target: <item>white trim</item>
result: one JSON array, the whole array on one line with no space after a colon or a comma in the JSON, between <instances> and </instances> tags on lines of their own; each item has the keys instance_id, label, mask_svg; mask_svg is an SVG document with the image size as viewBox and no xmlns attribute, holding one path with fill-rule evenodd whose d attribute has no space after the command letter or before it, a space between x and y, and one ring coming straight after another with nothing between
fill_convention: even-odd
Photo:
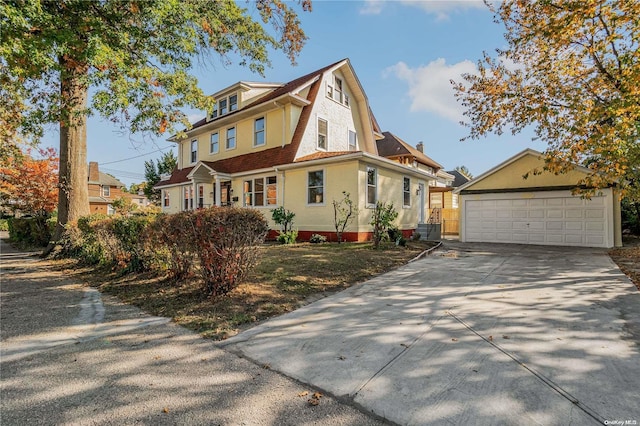
<instances>
[{"instance_id":1,"label":"white trim","mask_svg":"<svg viewBox=\"0 0 640 426\"><path fill-rule=\"evenodd\" d=\"M409 209L411 209L413 204L412 201L412 192L411 178L408 176L404 176L403 174L402 181L402 208ZM409 204L405 206L404 200L404 196L406 191L404 189L404 179L408 179L409 181L409 188L408 192L409 196Z\"/></svg>"},{"instance_id":2,"label":"white trim","mask_svg":"<svg viewBox=\"0 0 640 426\"><path fill-rule=\"evenodd\" d=\"M211 132L210 134L209 147L210 149L209 154L212 155L218 154L220 151L220 131L218 130L214 132ZM211 139L213 135L218 135L217 147L218 147L216 151L212 151L211 147L212 149Z\"/></svg>"},{"instance_id":3,"label":"white trim","mask_svg":"<svg viewBox=\"0 0 640 426\"><path fill-rule=\"evenodd\" d=\"M322 151L324 152L329 151L329 123L328 119L322 118L321 116L317 116L316 125L316 150ZM320 127L320 121L324 121L326 124L326 131L324 135L325 137L325 147L323 148L322 149L319 145Z\"/></svg>"},{"instance_id":4,"label":"white trim","mask_svg":"<svg viewBox=\"0 0 640 426\"><path fill-rule=\"evenodd\" d=\"M315 168L311 170L307 170L306 174L307 176L307 181L305 187L305 198L306 206L311 207L321 207L326 206L326 181L327 177L325 168ZM317 172L321 170L323 179L322 184L322 203L309 203L309 174L313 172Z\"/></svg>"},{"instance_id":5,"label":"white trim","mask_svg":"<svg viewBox=\"0 0 640 426\"><path fill-rule=\"evenodd\" d=\"M233 126L227 127L225 130L225 151L231 151L236 149L237 147L238 137L237 126L235 125ZM229 138L228 133L230 129L234 129L234 134L233 138L234 142L234 146L230 149L228 144Z\"/></svg>"},{"instance_id":6,"label":"white trim","mask_svg":"<svg viewBox=\"0 0 640 426\"><path fill-rule=\"evenodd\" d=\"M258 148L263 147L267 145L267 124L266 115L263 115L253 119L253 142L252 147L254 148ZM263 135L263 143L261 144L256 144L256 134L257 136L256 128L256 124L259 119L263 119L263 127L262 131Z\"/></svg>"},{"instance_id":7,"label":"white trim","mask_svg":"<svg viewBox=\"0 0 640 426\"><path fill-rule=\"evenodd\" d=\"M365 204L366 208L375 208L376 205L379 199L378 192L379 187L378 182L379 184L378 173L378 168L371 165L366 165L365 172ZM374 185L372 185L375 189L375 198L374 203L371 203L369 199L369 189L370 185L368 181L369 171L371 169L375 171L375 181Z\"/></svg>"}]
</instances>

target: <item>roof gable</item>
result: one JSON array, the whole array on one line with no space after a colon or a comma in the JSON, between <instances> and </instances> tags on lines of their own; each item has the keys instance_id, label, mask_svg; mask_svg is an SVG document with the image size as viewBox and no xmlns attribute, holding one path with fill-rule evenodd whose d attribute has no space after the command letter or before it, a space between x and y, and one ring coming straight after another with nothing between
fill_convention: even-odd
<instances>
[{"instance_id":1,"label":"roof gable","mask_svg":"<svg viewBox=\"0 0 640 426\"><path fill-rule=\"evenodd\" d=\"M403 156L412 156L419 162L428 166L432 167L437 170L442 169L441 165L430 158L395 135L390 132L382 132L384 138L376 141L378 151L378 155L388 158Z\"/></svg>"},{"instance_id":2,"label":"roof gable","mask_svg":"<svg viewBox=\"0 0 640 426\"><path fill-rule=\"evenodd\" d=\"M531 149L526 149L457 189L456 192L466 191L539 188L548 187L575 187L581 179L590 173L589 169L577 165L571 170L563 174L556 174L546 171L539 174L533 174L533 170L542 170L545 165L544 156L541 152ZM524 178L528 173L528 178Z\"/></svg>"}]
</instances>

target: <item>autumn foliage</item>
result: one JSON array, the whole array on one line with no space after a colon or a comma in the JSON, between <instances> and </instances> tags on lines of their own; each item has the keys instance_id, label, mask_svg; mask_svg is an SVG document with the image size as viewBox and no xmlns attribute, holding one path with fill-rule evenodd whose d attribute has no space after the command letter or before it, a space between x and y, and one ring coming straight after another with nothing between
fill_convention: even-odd
<instances>
[{"instance_id":1,"label":"autumn foliage","mask_svg":"<svg viewBox=\"0 0 640 426\"><path fill-rule=\"evenodd\" d=\"M25 214L30 214L36 216L48 216L55 210L58 200L58 159L56 151L52 148L42 149L37 150L39 158L33 158L31 148L23 155L12 155L2 162L0 173L2 177L0 181L0 196L4 205Z\"/></svg>"},{"instance_id":2,"label":"autumn foliage","mask_svg":"<svg viewBox=\"0 0 640 426\"><path fill-rule=\"evenodd\" d=\"M486 54L478 64L478 71L464 76L465 82L454 82L458 99L465 108L466 124L470 130L469 138L478 138L491 133L501 134L506 130L515 134L530 126L534 129L537 137L548 144L545 170L558 173L570 170L573 164L581 164L592 171L580 184L587 193L617 183L628 196L640 199L640 52L640 2L594 0L572 1L536 1L506 0L498 3L487 2L496 22L504 25L507 48L497 50L495 55Z\"/></svg>"}]
</instances>

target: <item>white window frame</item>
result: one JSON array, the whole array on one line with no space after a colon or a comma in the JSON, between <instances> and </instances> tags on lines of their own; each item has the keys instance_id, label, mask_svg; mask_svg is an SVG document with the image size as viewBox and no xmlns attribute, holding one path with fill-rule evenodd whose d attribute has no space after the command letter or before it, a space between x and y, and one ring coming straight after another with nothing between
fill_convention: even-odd
<instances>
[{"instance_id":1,"label":"white window frame","mask_svg":"<svg viewBox=\"0 0 640 426\"><path fill-rule=\"evenodd\" d=\"M196 205L197 208L204 208L205 194L204 188L204 184L200 183L202 184L197 184L197 193L195 194L197 202Z\"/></svg>"},{"instance_id":2,"label":"white window frame","mask_svg":"<svg viewBox=\"0 0 640 426\"><path fill-rule=\"evenodd\" d=\"M404 176L403 177L403 208L410 208L412 204L411 201L411 181L410 177ZM406 185L404 184L408 182L408 188L404 186ZM407 200L408 198L408 202L407 204Z\"/></svg>"},{"instance_id":3,"label":"white window frame","mask_svg":"<svg viewBox=\"0 0 640 426\"><path fill-rule=\"evenodd\" d=\"M324 206L326 202L326 196L325 192L326 184L326 173L325 169L318 169L314 170L310 170L307 172L306 199L308 206ZM322 202L310 202L310 190L313 188L322 188ZM322 175L322 185L318 186L310 187L310 173L316 173L321 171Z\"/></svg>"},{"instance_id":4,"label":"white window frame","mask_svg":"<svg viewBox=\"0 0 640 426\"><path fill-rule=\"evenodd\" d=\"M318 117L317 120L317 130L316 149L324 151L328 151L329 147L329 140L328 136L329 132L328 125L328 120ZM320 147L320 135L321 137L320 128L320 123L323 122L326 124L326 128L324 136L324 147Z\"/></svg>"},{"instance_id":5,"label":"white window frame","mask_svg":"<svg viewBox=\"0 0 640 426\"><path fill-rule=\"evenodd\" d=\"M254 120L254 140L253 145L254 147L258 147L265 146L266 144L266 116L261 116L263 117L259 117ZM262 120L263 125L262 126L262 130L257 130L256 126L259 120ZM258 140L258 134L262 132L262 137L263 141L259 145Z\"/></svg>"},{"instance_id":6,"label":"white window frame","mask_svg":"<svg viewBox=\"0 0 640 426\"><path fill-rule=\"evenodd\" d=\"M197 161L198 145L198 141L197 139L193 139L190 143L190 160L191 164L195 164ZM195 146L195 151L194 149Z\"/></svg>"},{"instance_id":7,"label":"white window frame","mask_svg":"<svg viewBox=\"0 0 640 426\"><path fill-rule=\"evenodd\" d=\"M342 79L336 76L334 76L334 78L333 99L342 104L343 102L344 85ZM338 99L335 98L337 97Z\"/></svg>"},{"instance_id":8,"label":"white window frame","mask_svg":"<svg viewBox=\"0 0 640 426\"><path fill-rule=\"evenodd\" d=\"M349 151L357 151L357 134L355 131L349 130L348 131L348 147ZM353 135L353 146L351 143L351 135Z\"/></svg>"},{"instance_id":9,"label":"white window frame","mask_svg":"<svg viewBox=\"0 0 640 426\"><path fill-rule=\"evenodd\" d=\"M219 132L215 132L210 134L210 154L215 154L219 153L219 149L220 141ZM214 134L217 138L215 145L215 150L214 147L213 140Z\"/></svg>"},{"instance_id":10,"label":"white window frame","mask_svg":"<svg viewBox=\"0 0 640 426\"><path fill-rule=\"evenodd\" d=\"M117 212L116 211L112 205L113 204L108 204L107 207L107 215L113 215Z\"/></svg>"},{"instance_id":11,"label":"white window frame","mask_svg":"<svg viewBox=\"0 0 640 426\"><path fill-rule=\"evenodd\" d=\"M170 207L170 192L167 190L162 190L163 208L167 208Z\"/></svg>"},{"instance_id":12,"label":"white window frame","mask_svg":"<svg viewBox=\"0 0 640 426\"><path fill-rule=\"evenodd\" d=\"M230 95L228 98L228 108L229 112L232 112L237 110L238 108L238 97L237 92L236 94ZM235 98L235 102L233 104L232 102L232 98Z\"/></svg>"},{"instance_id":13,"label":"white window frame","mask_svg":"<svg viewBox=\"0 0 640 426\"><path fill-rule=\"evenodd\" d=\"M271 175L245 180L243 183L243 205L246 207L273 207L277 205L277 175ZM262 186L262 204L256 204L256 194L259 193L255 190L260 182ZM274 186L273 190L275 194L275 198L271 198L268 196L269 192L269 186ZM269 183L269 179L274 179L274 183Z\"/></svg>"},{"instance_id":14,"label":"white window frame","mask_svg":"<svg viewBox=\"0 0 640 426\"><path fill-rule=\"evenodd\" d=\"M378 183L378 177L377 168L372 166L366 166L366 203L368 208L375 208L378 199L377 195ZM369 174L370 170L374 172L374 183L372 184L369 183ZM372 203L370 199L369 189L373 187L374 193L374 199Z\"/></svg>"},{"instance_id":15,"label":"white window frame","mask_svg":"<svg viewBox=\"0 0 640 426\"><path fill-rule=\"evenodd\" d=\"M192 184L187 186L183 186L183 201L182 205L183 211L193 210L193 199L195 194L193 192L193 188Z\"/></svg>"},{"instance_id":16,"label":"white window frame","mask_svg":"<svg viewBox=\"0 0 640 426\"><path fill-rule=\"evenodd\" d=\"M237 128L234 126L226 129L225 149L228 150L232 150L236 148L237 144ZM233 138L232 138L234 143L233 147L229 147L229 142L230 138L229 137L229 132L233 130Z\"/></svg>"},{"instance_id":17,"label":"white window frame","mask_svg":"<svg viewBox=\"0 0 640 426\"><path fill-rule=\"evenodd\" d=\"M110 191L111 189L109 185L103 185L101 186L102 192L102 196L105 197L110 197Z\"/></svg>"}]
</instances>

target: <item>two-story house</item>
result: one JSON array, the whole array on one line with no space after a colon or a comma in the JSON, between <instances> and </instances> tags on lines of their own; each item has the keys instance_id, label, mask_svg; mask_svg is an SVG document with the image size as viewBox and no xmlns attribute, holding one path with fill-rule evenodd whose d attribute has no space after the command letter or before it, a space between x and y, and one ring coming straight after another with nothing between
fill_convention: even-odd
<instances>
[{"instance_id":1,"label":"two-story house","mask_svg":"<svg viewBox=\"0 0 640 426\"><path fill-rule=\"evenodd\" d=\"M371 212L377 201L393 202L399 213L397 223L407 236L426 218L429 186L434 185L441 166L404 142L402 144L411 154L397 156L386 146L398 138L381 131L371 110L365 93L348 58L283 84L239 82L212 95L216 101L215 108L204 118L193 124L184 137L170 139L178 145L178 166L170 176L165 176L155 187L161 190L161 207L167 213L212 206L238 205L262 210L266 218L271 219L270 210L282 205L295 213L294 226L303 240L316 233L335 239L333 200L343 199L343 190L358 202L359 214L344 235L346 240L365 241L371 238Z\"/></svg>"},{"instance_id":2,"label":"two-story house","mask_svg":"<svg viewBox=\"0 0 640 426\"><path fill-rule=\"evenodd\" d=\"M99 171L99 166L97 162L90 162L88 172L88 185L90 213L114 214L115 212L111 204L114 200L125 195L123 189L125 185L114 177Z\"/></svg>"}]
</instances>

